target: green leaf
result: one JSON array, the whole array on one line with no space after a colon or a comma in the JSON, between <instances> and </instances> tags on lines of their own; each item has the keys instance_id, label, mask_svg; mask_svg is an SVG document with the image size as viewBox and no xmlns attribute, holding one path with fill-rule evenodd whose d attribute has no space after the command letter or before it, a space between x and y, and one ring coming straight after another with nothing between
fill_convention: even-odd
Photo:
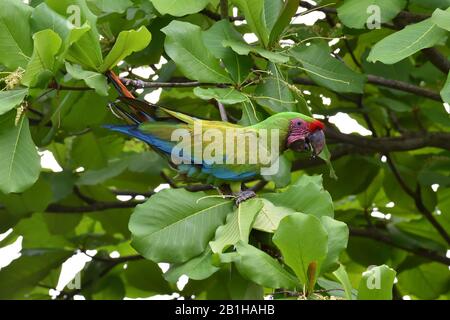
<instances>
[{"instance_id":1,"label":"green leaf","mask_svg":"<svg viewBox=\"0 0 450 320\"><path fill-rule=\"evenodd\" d=\"M123 13L129 8L133 6L133 2L130 0L89 0L87 1L94 2L97 7L102 11L106 13Z\"/></svg>"},{"instance_id":2,"label":"green leaf","mask_svg":"<svg viewBox=\"0 0 450 320\"><path fill-rule=\"evenodd\" d=\"M77 180L77 185L96 185L106 181L121 174L128 168L129 164L129 160L128 159L122 160L113 161L104 168L97 170L90 170L82 173L78 181Z\"/></svg>"},{"instance_id":3,"label":"green leaf","mask_svg":"<svg viewBox=\"0 0 450 320\"><path fill-rule=\"evenodd\" d=\"M342 285L345 291L345 295L347 300L351 300L353 299L352 292L352 286L344 265L340 264L338 269L333 272L333 274L338 280Z\"/></svg>"},{"instance_id":4,"label":"green leaf","mask_svg":"<svg viewBox=\"0 0 450 320\"><path fill-rule=\"evenodd\" d=\"M261 115L257 111L254 105L250 100L246 101L241 104L242 112L242 117L240 121L239 122L240 125L244 126L248 126L256 124L262 120L263 119Z\"/></svg>"},{"instance_id":5,"label":"green leaf","mask_svg":"<svg viewBox=\"0 0 450 320\"><path fill-rule=\"evenodd\" d=\"M246 80L251 70L253 63L252 59L248 56L239 55L230 48L222 46L223 40L229 40L242 41L242 37L240 33L235 30L231 23L227 20L222 20L215 23L212 27L207 30L202 32L203 40L205 45L214 57L221 59L226 69L236 83L240 84Z\"/></svg>"},{"instance_id":6,"label":"green leaf","mask_svg":"<svg viewBox=\"0 0 450 320\"><path fill-rule=\"evenodd\" d=\"M4 193L14 193L21 192L25 190L35 183L39 176L40 170L40 159L30 133L28 119L23 116L19 121L17 127L15 124L15 112L13 111L0 117L0 148L2 151L0 155L0 190Z\"/></svg>"},{"instance_id":7,"label":"green leaf","mask_svg":"<svg viewBox=\"0 0 450 320\"><path fill-rule=\"evenodd\" d=\"M366 79L364 75L355 72L346 66L345 64L330 56L329 48L324 44L311 44L309 47L305 46L294 48L290 50L290 55L303 65L302 71L303 70L318 84L337 92L342 92L363 93L365 83Z\"/></svg>"},{"instance_id":8,"label":"green leaf","mask_svg":"<svg viewBox=\"0 0 450 320\"><path fill-rule=\"evenodd\" d=\"M46 0L46 4L55 12L66 19L66 25L70 30L76 27L70 34L69 40L66 42L72 45L66 55L66 60L79 64L86 69L97 70L103 62L103 59L99 40L100 36L97 27L97 17L90 10L85 0ZM59 26L59 31L65 27Z\"/></svg>"},{"instance_id":9,"label":"green leaf","mask_svg":"<svg viewBox=\"0 0 450 320\"><path fill-rule=\"evenodd\" d=\"M244 202L237 207L234 212L230 213L227 218L226 224L218 228L215 235L215 240L210 242L209 245L214 253L220 253L229 246L234 245L239 241L244 243L248 243L249 237L253 222L257 213L260 211L263 205L260 199L251 199Z\"/></svg>"},{"instance_id":10,"label":"green leaf","mask_svg":"<svg viewBox=\"0 0 450 320\"><path fill-rule=\"evenodd\" d=\"M21 193L8 194L6 195L0 193L0 202L4 205L8 212L12 213L20 217L25 214L29 214L35 212L44 211L51 202L52 200L52 194L50 184L41 178L32 186L25 191Z\"/></svg>"},{"instance_id":11,"label":"green leaf","mask_svg":"<svg viewBox=\"0 0 450 320\"><path fill-rule=\"evenodd\" d=\"M8 112L23 101L28 92L28 89L18 89L16 90L4 91L0 91L0 115L2 115Z\"/></svg>"},{"instance_id":12,"label":"green leaf","mask_svg":"<svg viewBox=\"0 0 450 320\"><path fill-rule=\"evenodd\" d=\"M31 32L29 24L29 19L33 9L29 6L18 0L3 0L0 12L0 64L4 65L9 69L13 70L19 67L25 68L33 50L33 45L31 37Z\"/></svg>"},{"instance_id":13,"label":"green leaf","mask_svg":"<svg viewBox=\"0 0 450 320\"><path fill-rule=\"evenodd\" d=\"M433 13L432 18L431 17L432 22L439 26L441 28L445 30L450 31L450 12L449 10L445 11L440 9L436 9Z\"/></svg>"},{"instance_id":14,"label":"green leaf","mask_svg":"<svg viewBox=\"0 0 450 320\"><path fill-rule=\"evenodd\" d=\"M47 3L42 3L34 9L31 19L32 30L39 31L48 29L52 30L58 34L63 41L63 49L61 55L63 57L67 60L77 63L90 69L94 69L98 66L102 59L98 41L93 42L96 30L92 30L90 25L87 21L81 26L78 27L72 24L65 15L68 14L64 11L62 15L53 10Z\"/></svg>"},{"instance_id":15,"label":"green leaf","mask_svg":"<svg viewBox=\"0 0 450 320\"><path fill-rule=\"evenodd\" d=\"M323 273L334 271L338 266L338 260L341 253L347 246L348 239L349 235L349 231L347 225L343 222L335 220L327 216L321 217L321 222L323 226L327 232L328 236L328 247L327 256L323 263L321 271Z\"/></svg>"},{"instance_id":16,"label":"green leaf","mask_svg":"<svg viewBox=\"0 0 450 320\"><path fill-rule=\"evenodd\" d=\"M54 269L61 265L64 261L72 255L72 252L58 249L51 250L47 249L26 249L21 252L22 256L20 258L14 261L8 266L0 270L0 283L3 283L0 287L0 299L25 299L27 298L26 294L32 291L32 289Z\"/></svg>"},{"instance_id":17,"label":"green leaf","mask_svg":"<svg viewBox=\"0 0 450 320\"><path fill-rule=\"evenodd\" d=\"M219 270L220 268L212 264L212 252L210 248L207 248L203 253L196 257L184 263L171 265L170 269L164 274L164 278L171 283L176 283L182 275L187 275L189 279L196 280L201 280L209 278L213 274Z\"/></svg>"},{"instance_id":18,"label":"green leaf","mask_svg":"<svg viewBox=\"0 0 450 320\"><path fill-rule=\"evenodd\" d=\"M242 41L230 40L223 40L222 43L224 47L230 47L234 51L240 55L247 55L251 52L255 53L261 56L274 63L285 63L289 61L289 57L281 53L270 51L265 49L261 47L250 45Z\"/></svg>"},{"instance_id":19,"label":"green leaf","mask_svg":"<svg viewBox=\"0 0 450 320\"><path fill-rule=\"evenodd\" d=\"M210 1L208 0L185 0L181 1L173 0L150 0L156 9L162 14L167 14L179 17L198 12L205 8Z\"/></svg>"},{"instance_id":20,"label":"green leaf","mask_svg":"<svg viewBox=\"0 0 450 320\"><path fill-rule=\"evenodd\" d=\"M295 101L294 97L288 86L286 81L278 66L270 61L267 71L270 72L270 76L265 77L255 90L255 99L265 110L271 114L282 112L294 111L296 106L297 101Z\"/></svg>"},{"instance_id":21,"label":"green leaf","mask_svg":"<svg viewBox=\"0 0 450 320\"><path fill-rule=\"evenodd\" d=\"M87 86L94 89L99 95L104 96L108 96L108 85L106 77L103 74L95 72L83 70L80 66L76 65L72 65L66 62L66 69L69 74L75 79L80 80L84 80Z\"/></svg>"},{"instance_id":22,"label":"green leaf","mask_svg":"<svg viewBox=\"0 0 450 320\"><path fill-rule=\"evenodd\" d=\"M277 261L264 252L248 244L239 242L235 245L239 256L234 262L240 274L245 278L265 287L272 288L282 288L291 289L298 288L299 284L296 278L284 269L282 267Z\"/></svg>"},{"instance_id":23,"label":"green leaf","mask_svg":"<svg viewBox=\"0 0 450 320\"><path fill-rule=\"evenodd\" d=\"M337 9L339 19L346 26L351 28L362 29L369 23L372 17L377 18L372 10L369 10L371 6L377 6L380 13L380 19L379 23L385 23L391 21L406 5L406 0L345 0L343 5Z\"/></svg>"},{"instance_id":24,"label":"green leaf","mask_svg":"<svg viewBox=\"0 0 450 320\"><path fill-rule=\"evenodd\" d=\"M241 12L243 12L247 22L250 28L257 36L265 48L267 47L269 42L269 37L270 31L265 23L264 16L264 10L265 0L232 0L238 7Z\"/></svg>"},{"instance_id":25,"label":"green leaf","mask_svg":"<svg viewBox=\"0 0 450 320\"><path fill-rule=\"evenodd\" d=\"M195 95L204 100L209 100L214 99L223 104L235 104L246 101L248 100L247 96L233 88L206 88L196 87L193 91Z\"/></svg>"},{"instance_id":26,"label":"green leaf","mask_svg":"<svg viewBox=\"0 0 450 320\"><path fill-rule=\"evenodd\" d=\"M392 300L392 292L394 281L396 275L396 271L392 269L385 265L372 267L363 273L359 286L358 293L358 300Z\"/></svg>"},{"instance_id":27,"label":"green leaf","mask_svg":"<svg viewBox=\"0 0 450 320\"><path fill-rule=\"evenodd\" d=\"M150 261L144 260L138 261L132 261L127 263L127 269L123 271L123 275L125 280L127 284L139 289L145 291L152 293L166 294L171 293L171 289L168 283L164 280L162 272L158 265Z\"/></svg>"},{"instance_id":28,"label":"green leaf","mask_svg":"<svg viewBox=\"0 0 450 320\"><path fill-rule=\"evenodd\" d=\"M129 228L133 236L133 247L146 258L158 262L164 262L179 263L184 262L196 256L205 250L215 231L224 221L227 214L231 212L232 203L223 199L211 198L203 198L207 195L202 192L192 193L185 190L172 190L168 189L160 192L153 196L144 204L137 206L130 220Z\"/></svg>"},{"instance_id":29,"label":"green leaf","mask_svg":"<svg viewBox=\"0 0 450 320\"><path fill-rule=\"evenodd\" d=\"M273 203L266 199L261 199L263 206L256 217L253 226L254 229L266 232L273 233L278 227L280 221L286 216L295 212L292 208L280 207L274 205Z\"/></svg>"},{"instance_id":30,"label":"green leaf","mask_svg":"<svg viewBox=\"0 0 450 320\"><path fill-rule=\"evenodd\" d=\"M295 15L299 6L300 0L285 0L282 8L276 21L271 29L269 40L269 44L271 45L278 41L280 36L283 32L289 25L293 16Z\"/></svg>"},{"instance_id":31,"label":"green leaf","mask_svg":"<svg viewBox=\"0 0 450 320\"><path fill-rule=\"evenodd\" d=\"M450 104L450 73L445 84L443 88L440 93L441 97L442 97L443 101L449 104Z\"/></svg>"},{"instance_id":32,"label":"green leaf","mask_svg":"<svg viewBox=\"0 0 450 320\"><path fill-rule=\"evenodd\" d=\"M201 29L197 26L186 22L172 21L169 25L161 30L166 34L165 47L166 52L174 61L181 72L188 78L204 82L223 83L228 83L232 80L220 65L219 61L212 56L203 43Z\"/></svg>"},{"instance_id":33,"label":"green leaf","mask_svg":"<svg viewBox=\"0 0 450 320\"><path fill-rule=\"evenodd\" d=\"M333 204L330 194L322 188L322 180L321 176L311 177L304 174L298 181L288 187L284 192L278 193L272 193L264 194L262 197L272 202L275 206L286 207L290 208L296 211L314 215L318 217L325 216L333 217L334 213Z\"/></svg>"},{"instance_id":34,"label":"green leaf","mask_svg":"<svg viewBox=\"0 0 450 320\"><path fill-rule=\"evenodd\" d=\"M410 25L399 31L385 38L376 44L372 49L367 59L368 61L373 62L379 61L385 64L393 64L402 60L410 56L423 49L431 47L440 42L446 36L446 31L438 27L431 18L415 24Z\"/></svg>"},{"instance_id":35,"label":"green leaf","mask_svg":"<svg viewBox=\"0 0 450 320\"><path fill-rule=\"evenodd\" d=\"M22 84L29 86L33 86L35 83L39 75L45 72L49 72L52 75L55 70L56 60L56 56L60 50L62 43L62 41L58 34L51 30L43 30L33 35L34 45L34 50L23 77L22 80Z\"/></svg>"},{"instance_id":36,"label":"green leaf","mask_svg":"<svg viewBox=\"0 0 450 320\"><path fill-rule=\"evenodd\" d=\"M449 271L447 266L437 263L426 263L401 272L398 276L398 284L402 291L403 292L414 295L421 299L429 300L436 299L442 294L448 292L450 281Z\"/></svg>"},{"instance_id":37,"label":"green leaf","mask_svg":"<svg viewBox=\"0 0 450 320\"><path fill-rule=\"evenodd\" d=\"M311 215L307 215L302 213L295 213L285 217L281 220L278 228L273 237L273 241L280 250L287 265L292 268L302 284L312 287L308 273L309 264L316 263L316 274L312 275L315 280L318 275L321 266L327 255L327 249L328 237L326 232L319 219Z\"/></svg>"},{"instance_id":38,"label":"green leaf","mask_svg":"<svg viewBox=\"0 0 450 320\"><path fill-rule=\"evenodd\" d=\"M145 26L141 26L138 30L122 31L119 35L113 47L106 57L103 63L99 69L102 73L114 67L122 60L133 53L140 51L146 48L149 44L151 40L151 34Z\"/></svg>"}]
</instances>

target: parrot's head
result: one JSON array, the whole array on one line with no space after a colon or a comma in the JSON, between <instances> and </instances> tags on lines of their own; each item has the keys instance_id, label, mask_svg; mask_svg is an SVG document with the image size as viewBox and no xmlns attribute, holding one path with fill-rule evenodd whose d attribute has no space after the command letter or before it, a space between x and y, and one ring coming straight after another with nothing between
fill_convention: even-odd
<instances>
[{"instance_id":1,"label":"parrot's head","mask_svg":"<svg viewBox=\"0 0 450 320\"><path fill-rule=\"evenodd\" d=\"M323 123L317 120L309 121L304 120L300 118L295 118L290 121L288 134L287 141L287 147L292 150L300 152L310 150L313 156L319 155L323 149L325 145L325 136L323 131L324 127Z\"/></svg>"}]
</instances>

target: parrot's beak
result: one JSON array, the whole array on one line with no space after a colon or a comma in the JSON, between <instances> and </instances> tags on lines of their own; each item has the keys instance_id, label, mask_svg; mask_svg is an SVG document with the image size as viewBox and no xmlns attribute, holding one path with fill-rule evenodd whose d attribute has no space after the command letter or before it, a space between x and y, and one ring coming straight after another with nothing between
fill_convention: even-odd
<instances>
[{"instance_id":1,"label":"parrot's beak","mask_svg":"<svg viewBox=\"0 0 450 320\"><path fill-rule=\"evenodd\" d=\"M323 131L324 130L316 130L316 131L309 135L306 139L306 143L310 146L312 153L313 157L314 157L320 154L323 149L325 145L325 135Z\"/></svg>"}]
</instances>

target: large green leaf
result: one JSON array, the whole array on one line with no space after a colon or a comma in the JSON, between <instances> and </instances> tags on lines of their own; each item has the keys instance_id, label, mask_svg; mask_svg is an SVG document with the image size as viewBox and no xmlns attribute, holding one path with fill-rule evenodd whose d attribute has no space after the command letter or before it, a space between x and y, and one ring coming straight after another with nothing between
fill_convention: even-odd
<instances>
[{"instance_id":1,"label":"large green leaf","mask_svg":"<svg viewBox=\"0 0 450 320\"><path fill-rule=\"evenodd\" d=\"M290 89L287 85L287 81L277 65L273 63L269 63L267 71L271 74L264 78L261 83L255 90L255 99L265 110L271 114L282 112L294 111L297 103Z\"/></svg>"},{"instance_id":2,"label":"large green leaf","mask_svg":"<svg viewBox=\"0 0 450 320\"><path fill-rule=\"evenodd\" d=\"M115 12L116 13L123 13L129 8L133 6L133 2L130 0L87 0L94 3L98 8L104 12L109 13Z\"/></svg>"},{"instance_id":3,"label":"large green leaf","mask_svg":"<svg viewBox=\"0 0 450 320\"><path fill-rule=\"evenodd\" d=\"M438 298L442 294L447 293L450 285L450 276L447 266L437 263L426 263L401 272L398 276L398 286L407 294L411 294L419 298L429 300Z\"/></svg>"},{"instance_id":4,"label":"large green leaf","mask_svg":"<svg viewBox=\"0 0 450 320\"><path fill-rule=\"evenodd\" d=\"M28 64L24 75L22 79L22 83L27 86L31 86L34 85L38 78L43 73L48 73L51 75L55 72L56 56L60 50L62 43L62 41L58 34L51 30L43 30L33 35L34 45L34 51Z\"/></svg>"},{"instance_id":5,"label":"large green leaf","mask_svg":"<svg viewBox=\"0 0 450 320\"><path fill-rule=\"evenodd\" d=\"M339 266L338 261L339 257L341 253L347 246L348 239L349 235L349 231L347 225L340 221L335 220L327 216L321 217L321 222L323 226L327 232L328 236L328 249L326 258L323 263L321 271L324 273L333 271Z\"/></svg>"},{"instance_id":6,"label":"large green leaf","mask_svg":"<svg viewBox=\"0 0 450 320\"><path fill-rule=\"evenodd\" d=\"M122 60L133 53L133 52L137 52L142 50L148 46L151 40L151 33L143 26L136 30L124 31L120 33L112 49L106 57L101 67L100 68L100 72L104 72L114 67Z\"/></svg>"},{"instance_id":7,"label":"large green leaf","mask_svg":"<svg viewBox=\"0 0 450 320\"><path fill-rule=\"evenodd\" d=\"M327 231L322 225L319 219L311 215L307 215L302 213L294 213L286 217L281 220L278 228L273 237L273 241L280 250L287 265L295 272L301 283L309 287L313 287L311 280L314 282L321 269L322 264L327 255L328 239ZM314 274L311 274L309 269L311 264L315 264Z\"/></svg>"},{"instance_id":8,"label":"large green leaf","mask_svg":"<svg viewBox=\"0 0 450 320\"><path fill-rule=\"evenodd\" d=\"M106 77L103 74L95 72L83 70L80 66L71 64L66 62L65 66L68 73L75 79L84 81L88 87L95 89L96 93L103 96L108 96L108 85Z\"/></svg>"},{"instance_id":9,"label":"large green leaf","mask_svg":"<svg viewBox=\"0 0 450 320\"><path fill-rule=\"evenodd\" d=\"M351 300L353 299L352 294L352 286L348 275L344 265L341 264L338 269L333 272L333 274L343 286L347 300Z\"/></svg>"},{"instance_id":10,"label":"large green leaf","mask_svg":"<svg viewBox=\"0 0 450 320\"><path fill-rule=\"evenodd\" d=\"M27 64L28 59L31 55L33 50L33 45L31 37L31 33L29 23L29 19L33 9L19 0L3 0L0 12L0 63L11 69L15 69L19 67L25 68Z\"/></svg>"},{"instance_id":11,"label":"large green leaf","mask_svg":"<svg viewBox=\"0 0 450 320\"><path fill-rule=\"evenodd\" d=\"M213 274L221 269L213 264L213 258L211 249L207 248L202 254L184 263L171 265L170 269L164 274L164 278L171 283L176 283L182 275L187 275L190 279L197 280L202 280L208 278Z\"/></svg>"},{"instance_id":12,"label":"large green leaf","mask_svg":"<svg viewBox=\"0 0 450 320\"><path fill-rule=\"evenodd\" d=\"M437 25L441 28L445 30L450 31L450 12L449 10L445 11L440 9L436 9L432 16L431 20Z\"/></svg>"},{"instance_id":13,"label":"large green leaf","mask_svg":"<svg viewBox=\"0 0 450 320\"><path fill-rule=\"evenodd\" d=\"M228 247L235 244L239 241L244 243L248 243L250 233L255 217L262 208L263 204L260 199L251 199L239 205L234 212L229 214L226 221L226 224L217 229L214 241L209 243L211 248L214 253L220 253Z\"/></svg>"},{"instance_id":14,"label":"large green leaf","mask_svg":"<svg viewBox=\"0 0 450 320\"><path fill-rule=\"evenodd\" d=\"M354 71L349 68L343 63L336 59L330 56L329 47L323 44L312 44L309 46L301 46L290 50L291 56L303 65L302 71L303 70L318 84L326 87L334 91L341 92L345 92L362 93L366 79L365 76Z\"/></svg>"},{"instance_id":15,"label":"large green leaf","mask_svg":"<svg viewBox=\"0 0 450 320\"><path fill-rule=\"evenodd\" d=\"M66 16L56 12L46 3L42 3L34 9L31 19L31 23L33 31L42 31L48 29L52 30L58 34L63 41L63 48L61 56L66 58L68 60L82 65L93 70L101 60L101 54L97 52L98 43L94 43L92 37L90 39L88 34L93 32L88 22L86 22L81 26L75 26L69 21Z\"/></svg>"},{"instance_id":16,"label":"large green leaf","mask_svg":"<svg viewBox=\"0 0 450 320\"><path fill-rule=\"evenodd\" d=\"M369 19L373 14L372 10L369 10L370 6L377 6L379 10L381 20L376 22L383 23L388 22L394 18L405 6L407 2L406 0L345 0L342 6L337 9L339 19L348 27L360 29L364 28Z\"/></svg>"},{"instance_id":17,"label":"large green leaf","mask_svg":"<svg viewBox=\"0 0 450 320\"><path fill-rule=\"evenodd\" d=\"M168 283L164 280L162 272L158 265L150 261L144 260L134 261L128 263L125 271L124 269L123 275L125 279L127 284L139 289L150 293L154 293L167 294L171 293L171 289Z\"/></svg>"},{"instance_id":18,"label":"large green leaf","mask_svg":"<svg viewBox=\"0 0 450 320\"><path fill-rule=\"evenodd\" d=\"M247 55L251 52L259 55L274 63L285 63L289 61L289 57L285 54L267 50L263 48L258 46L250 45L242 41L230 40L225 40L221 43L226 47L230 47L234 51L240 55Z\"/></svg>"},{"instance_id":19,"label":"large green leaf","mask_svg":"<svg viewBox=\"0 0 450 320\"><path fill-rule=\"evenodd\" d=\"M223 104L235 104L243 102L248 100L247 96L233 88L206 88L196 87L193 91L195 95L204 100L209 100L214 99Z\"/></svg>"},{"instance_id":20,"label":"large green leaf","mask_svg":"<svg viewBox=\"0 0 450 320\"><path fill-rule=\"evenodd\" d=\"M285 207L279 207L274 205L273 203L266 199L261 199L263 206L258 214L255 219L253 226L253 228L259 230L272 233L277 229L280 221L286 216L295 212L293 209Z\"/></svg>"},{"instance_id":21,"label":"large green leaf","mask_svg":"<svg viewBox=\"0 0 450 320\"><path fill-rule=\"evenodd\" d=\"M133 237L133 246L145 257L156 262L168 262L177 263L184 262L196 256L204 251L218 226L223 223L227 214L231 212L232 203L226 200L214 198L203 198L207 195L203 192L191 193L185 190L163 190L151 198L144 204L137 206L130 220L129 227Z\"/></svg>"},{"instance_id":22,"label":"large green leaf","mask_svg":"<svg viewBox=\"0 0 450 320\"><path fill-rule=\"evenodd\" d=\"M30 292L37 284L49 274L51 270L59 266L68 258L72 255L72 252L58 249L50 250L29 249L27 250L22 250L22 256L0 271L0 283L2 284L0 287L0 299L27 299L26 294Z\"/></svg>"},{"instance_id":23,"label":"large green leaf","mask_svg":"<svg viewBox=\"0 0 450 320\"><path fill-rule=\"evenodd\" d=\"M325 216L333 217L334 213L333 204L330 194L322 188L322 178L319 176L314 176L312 177L304 175L296 182L288 187L284 192L278 193L272 193L264 194L263 197L271 201L275 206L286 207L290 208L296 211L314 215L318 217Z\"/></svg>"},{"instance_id":24,"label":"large green leaf","mask_svg":"<svg viewBox=\"0 0 450 320\"><path fill-rule=\"evenodd\" d=\"M239 255L234 262L240 274L245 278L265 287L272 288L281 288L292 289L297 288L300 286L296 278L287 271L273 258L264 252L248 244L238 242L236 245L236 249Z\"/></svg>"},{"instance_id":25,"label":"large green leaf","mask_svg":"<svg viewBox=\"0 0 450 320\"><path fill-rule=\"evenodd\" d=\"M386 64L393 64L402 60L414 54L422 49L432 47L441 41L446 36L446 31L438 27L431 18L409 26L385 38L376 44L372 49L367 59L368 61L373 62L379 61Z\"/></svg>"},{"instance_id":26,"label":"large green leaf","mask_svg":"<svg viewBox=\"0 0 450 320\"><path fill-rule=\"evenodd\" d=\"M181 72L190 79L196 80L204 82L225 83L231 82L230 78L224 69L220 65L219 61L213 57L203 43L201 29L197 26L186 22L172 21L169 25L161 30L166 34L165 47L167 53L174 61Z\"/></svg>"},{"instance_id":27,"label":"large green leaf","mask_svg":"<svg viewBox=\"0 0 450 320\"><path fill-rule=\"evenodd\" d=\"M85 0L46 0L46 4L54 11L63 17L67 17L67 27L70 29L76 28L70 35L70 39L69 43L75 43L67 53L66 58L67 60L81 65L87 69L95 70L100 67L103 61L101 49L99 40L100 36L97 27L97 17L90 10ZM79 25L70 26L70 24L76 24L79 23ZM89 29L85 29L87 25Z\"/></svg>"},{"instance_id":28,"label":"large green leaf","mask_svg":"<svg viewBox=\"0 0 450 320\"><path fill-rule=\"evenodd\" d=\"M25 89L18 89L16 90L4 91L0 91L0 115L2 115L8 112L23 101L29 90Z\"/></svg>"},{"instance_id":29,"label":"large green leaf","mask_svg":"<svg viewBox=\"0 0 450 320\"><path fill-rule=\"evenodd\" d=\"M281 9L279 15L276 20L271 29L269 40L269 45L271 45L278 41L280 36L290 23L292 18L298 10L300 0L285 0Z\"/></svg>"},{"instance_id":30,"label":"large green leaf","mask_svg":"<svg viewBox=\"0 0 450 320\"><path fill-rule=\"evenodd\" d=\"M268 46L269 40L270 31L267 26L264 18L265 12L265 0L232 0L238 7L240 11L244 13L247 22L250 28L257 36L265 48ZM275 2L275 0L271 2Z\"/></svg>"},{"instance_id":31,"label":"large green leaf","mask_svg":"<svg viewBox=\"0 0 450 320\"><path fill-rule=\"evenodd\" d=\"M358 300L392 300L392 290L396 273L396 271L392 269L385 265L368 268L368 270L364 272L359 285L358 294Z\"/></svg>"},{"instance_id":32,"label":"large green leaf","mask_svg":"<svg viewBox=\"0 0 450 320\"><path fill-rule=\"evenodd\" d=\"M222 20L215 23L212 27L207 30L202 32L203 40L205 45L214 57L221 59L225 67L232 77L234 81L240 84L247 79L253 63L250 57L246 55L240 55L228 47L226 47L221 43L225 40L229 40L242 41L242 37L240 33L236 31L230 22L226 20Z\"/></svg>"},{"instance_id":33,"label":"large green leaf","mask_svg":"<svg viewBox=\"0 0 450 320\"><path fill-rule=\"evenodd\" d=\"M35 183L39 176L40 168L40 159L30 133L28 119L22 116L16 127L15 122L15 112L12 111L4 115L0 116L0 148L2 151L0 155L0 190L4 193L21 192L25 190Z\"/></svg>"},{"instance_id":34,"label":"large green leaf","mask_svg":"<svg viewBox=\"0 0 450 320\"><path fill-rule=\"evenodd\" d=\"M210 1L208 0L185 0L181 1L173 0L150 0L156 9L162 14L167 14L180 17L186 15L195 13L200 11L205 8Z\"/></svg>"}]
</instances>

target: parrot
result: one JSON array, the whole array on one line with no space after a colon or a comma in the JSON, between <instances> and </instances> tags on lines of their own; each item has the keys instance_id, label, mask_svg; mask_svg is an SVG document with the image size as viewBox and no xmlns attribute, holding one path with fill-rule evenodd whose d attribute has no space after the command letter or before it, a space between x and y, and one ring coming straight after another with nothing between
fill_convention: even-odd
<instances>
[{"instance_id":1,"label":"parrot","mask_svg":"<svg viewBox=\"0 0 450 320\"><path fill-rule=\"evenodd\" d=\"M288 149L298 152L310 151L314 157L320 154L325 145L324 125L321 121L297 112L282 112L274 114L262 121L253 125L245 126L222 121L203 120L138 99L130 92L114 72L110 70L105 74L119 94L119 104L117 101L108 105L112 112L127 123L119 125L103 125L104 128L130 136L146 143L155 151L168 160L170 165L181 175L194 181L205 182L218 188L225 185L229 187L237 205L257 195L250 189L242 190L242 183L262 177L262 168L267 165L267 160L264 164L258 159L252 162L237 159L238 153L246 159L250 159L253 146L249 144L233 145L231 149L226 147L226 143L215 151L219 160L215 162L199 158L208 147L204 142L206 133L211 130L224 136L229 132L234 132L236 140L241 142L248 136L260 137L272 130L276 131L278 135L266 137L269 144L275 145L275 152L280 155ZM190 150L179 150L179 141L174 141L173 136L177 132L182 132L182 138L188 138L184 145L188 146ZM174 161L174 152L180 157ZM201 151L199 152L192 153L192 149ZM266 146L266 153L271 148ZM198 138L199 134L203 137Z\"/></svg>"}]
</instances>

